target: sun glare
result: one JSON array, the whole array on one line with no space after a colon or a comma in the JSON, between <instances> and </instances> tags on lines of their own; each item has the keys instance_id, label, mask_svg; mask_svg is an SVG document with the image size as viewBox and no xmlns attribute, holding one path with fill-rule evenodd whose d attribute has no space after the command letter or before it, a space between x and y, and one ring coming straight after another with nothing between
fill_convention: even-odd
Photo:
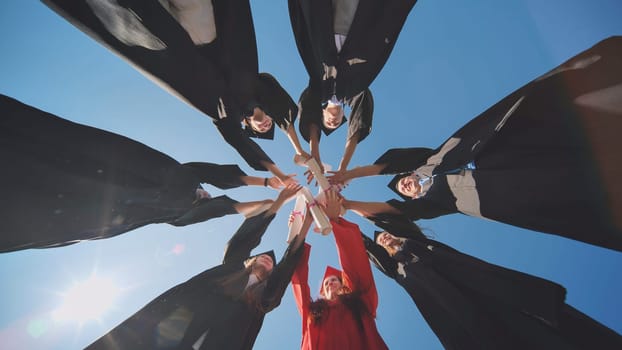
<instances>
[{"instance_id":1,"label":"sun glare","mask_svg":"<svg viewBox=\"0 0 622 350\"><path fill-rule=\"evenodd\" d=\"M92 275L89 279L75 283L68 290L61 294L64 298L62 305L51 313L53 318L56 322L67 321L75 321L81 323L94 320L99 320L104 313L110 309L119 294L120 290L110 278L105 278Z\"/></svg>"}]
</instances>

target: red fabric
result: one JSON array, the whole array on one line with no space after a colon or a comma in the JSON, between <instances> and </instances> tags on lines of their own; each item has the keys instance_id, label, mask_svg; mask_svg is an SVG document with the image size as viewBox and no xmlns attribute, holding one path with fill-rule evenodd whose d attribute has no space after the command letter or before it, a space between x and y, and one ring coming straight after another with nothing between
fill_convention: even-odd
<instances>
[{"instance_id":1,"label":"red fabric","mask_svg":"<svg viewBox=\"0 0 622 350\"><path fill-rule=\"evenodd\" d=\"M300 261L292 278L293 291L299 311L302 317L302 325L303 335L301 349L306 350L373 350L388 349L377 330L374 318L377 306L377 293L369 263L358 226L341 218L337 221L331 221L341 266L343 270L343 281L353 292L358 291L370 314L366 313L362 315L363 330L361 330L350 310L338 300L329 303L329 307L325 312L319 324L314 323L308 316L311 299L310 290L308 283L308 261L310 250L310 245L306 244L304 254Z\"/></svg>"}]
</instances>

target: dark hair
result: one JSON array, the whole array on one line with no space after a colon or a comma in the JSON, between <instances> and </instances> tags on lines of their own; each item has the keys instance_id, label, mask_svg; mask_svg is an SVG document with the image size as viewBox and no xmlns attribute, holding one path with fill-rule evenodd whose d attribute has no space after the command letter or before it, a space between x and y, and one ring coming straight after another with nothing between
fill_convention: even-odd
<instances>
[{"instance_id":1,"label":"dark hair","mask_svg":"<svg viewBox=\"0 0 622 350\"><path fill-rule=\"evenodd\" d=\"M361 332L364 330L362 319L363 314L372 315L363 302L359 291L353 292L346 286L342 286L340 292L336 298L337 302L343 303L352 314ZM321 324L323 321L323 316L329 305L329 301L323 298L312 301L309 305L309 319L315 324Z\"/></svg>"}]
</instances>

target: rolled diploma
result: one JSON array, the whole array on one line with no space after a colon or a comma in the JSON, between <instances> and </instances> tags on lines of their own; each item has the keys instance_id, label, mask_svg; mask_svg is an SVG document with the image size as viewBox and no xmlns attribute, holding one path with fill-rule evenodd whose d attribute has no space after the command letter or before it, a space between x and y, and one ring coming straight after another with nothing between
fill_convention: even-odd
<instances>
[{"instance_id":1,"label":"rolled diploma","mask_svg":"<svg viewBox=\"0 0 622 350\"><path fill-rule=\"evenodd\" d=\"M323 203L325 200L325 191L329 190L332 187L326 178L321 171L318 164L314 158L310 158L306 163L309 169L313 174L318 183L320 190L316 200ZM340 210L340 214L344 215L346 211L343 205ZM336 186L335 190L336 189L342 190L340 186ZM326 170L326 164L325 167Z\"/></svg>"},{"instance_id":2,"label":"rolled diploma","mask_svg":"<svg viewBox=\"0 0 622 350\"><path fill-rule=\"evenodd\" d=\"M303 223L303 214L305 207L305 199L302 194L298 194L294 207L293 212L294 218L289 230L287 239L287 243L290 243L293 238L300 233Z\"/></svg>"},{"instance_id":3,"label":"rolled diploma","mask_svg":"<svg viewBox=\"0 0 622 350\"><path fill-rule=\"evenodd\" d=\"M313 196L306 186L300 190L306 201L310 204L309 209L314 219L314 221L317 227L323 235L327 235L332 231L332 227L330 223L330 220L324 212L319 206L314 204L316 202Z\"/></svg>"},{"instance_id":4,"label":"rolled diploma","mask_svg":"<svg viewBox=\"0 0 622 350\"><path fill-rule=\"evenodd\" d=\"M309 169L313 174L320 188L324 191L331 187L328 181L320 169L319 165L318 164L314 158L310 158L306 163Z\"/></svg>"}]
</instances>

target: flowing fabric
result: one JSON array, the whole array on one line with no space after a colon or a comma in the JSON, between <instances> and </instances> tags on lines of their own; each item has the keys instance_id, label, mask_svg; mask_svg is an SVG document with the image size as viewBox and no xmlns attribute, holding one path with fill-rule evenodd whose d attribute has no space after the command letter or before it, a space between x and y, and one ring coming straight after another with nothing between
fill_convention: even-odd
<instances>
[{"instance_id":1,"label":"flowing fabric","mask_svg":"<svg viewBox=\"0 0 622 350\"><path fill-rule=\"evenodd\" d=\"M395 191L396 182L407 173L414 172L429 175L426 192L416 199L408 198L403 202L393 200L388 202L413 220L460 212L471 216L482 217L533 230L558 235L615 250L622 250L622 158L622 139L617 134L622 125L622 37L612 37L601 42L514 92L465 125L436 150L418 148L389 150L375 162L385 166L381 173L402 173L388 185ZM468 163L474 163L475 169L467 167Z\"/></svg>"},{"instance_id":2,"label":"flowing fabric","mask_svg":"<svg viewBox=\"0 0 622 350\"><path fill-rule=\"evenodd\" d=\"M193 163L181 164L172 158L143 144L119 135L67 121L0 94L0 161L5 165L0 186L0 252L67 245L83 240L108 238L151 223L167 223L182 226L237 212L233 206L237 202L225 196L195 201L195 192L202 182L226 189L245 185L239 178L246 175L235 165L220 165L209 163Z\"/></svg>"}]
</instances>

